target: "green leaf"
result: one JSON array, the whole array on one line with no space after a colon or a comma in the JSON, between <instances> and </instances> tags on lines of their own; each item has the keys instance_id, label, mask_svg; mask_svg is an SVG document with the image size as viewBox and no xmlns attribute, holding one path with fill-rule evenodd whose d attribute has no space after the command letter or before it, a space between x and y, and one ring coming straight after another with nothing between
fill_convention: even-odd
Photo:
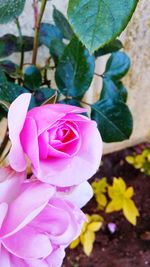
<instances>
[{"instance_id":1,"label":"green leaf","mask_svg":"<svg viewBox=\"0 0 150 267\"><path fill-rule=\"evenodd\" d=\"M16 37L16 47L15 52L21 52L22 48L21 47L23 44L23 48L24 52L30 51L34 49L33 48L34 38L30 36L22 36L22 44L20 44L20 38L18 37Z\"/></svg>"},{"instance_id":2,"label":"green leaf","mask_svg":"<svg viewBox=\"0 0 150 267\"><path fill-rule=\"evenodd\" d=\"M0 57L6 57L10 55L14 52L15 52L16 48L16 36L9 34L7 34L3 36L0 39Z\"/></svg>"},{"instance_id":3,"label":"green leaf","mask_svg":"<svg viewBox=\"0 0 150 267\"><path fill-rule=\"evenodd\" d=\"M4 24L9 22L13 20L21 14L24 8L25 2L25 0L0 0L0 24Z\"/></svg>"},{"instance_id":4,"label":"green leaf","mask_svg":"<svg viewBox=\"0 0 150 267\"><path fill-rule=\"evenodd\" d=\"M6 57L10 55L15 52L21 52L22 48L21 49L20 38L15 36L11 34L6 34L0 38L0 58ZM25 52L27 51L31 51L33 48L33 37L23 36L23 48Z\"/></svg>"},{"instance_id":5,"label":"green leaf","mask_svg":"<svg viewBox=\"0 0 150 267\"><path fill-rule=\"evenodd\" d=\"M0 122L5 116L6 118L7 114L3 107L4 106L0 106Z\"/></svg>"},{"instance_id":6,"label":"green leaf","mask_svg":"<svg viewBox=\"0 0 150 267\"><path fill-rule=\"evenodd\" d=\"M56 65L57 65L59 60L63 54L65 48L65 44L60 40L58 39L56 40L52 40L50 46L50 53L53 58Z\"/></svg>"},{"instance_id":7,"label":"green leaf","mask_svg":"<svg viewBox=\"0 0 150 267\"><path fill-rule=\"evenodd\" d=\"M25 88L13 83L9 82L5 83L2 83L4 84L0 86L0 100L7 101L5 102L12 103L20 94L25 93L29 93L29 91L25 89Z\"/></svg>"},{"instance_id":8,"label":"green leaf","mask_svg":"<svg viewBox=\"0 0 150 267\"><path fill-rule=\"evenodd\" d=\"M64 38L70 40L73 36L74 34L72 29L68 21L64 15L58 10L57 10L54 5L53 16L53 18L56 25L59 29L63 35Z\"/></svg>"},{"instance_id":9,"label":"green leaf","mask_svg":"<svg viewBox=\"0 0 150 267\"><path fill-rule=\"evenodd\" d=\"M34 65L29 66L25 71L24 74L24 82L26 87L34 91L38 89L40 86L42 82L42 78L40 70Z\"/></svg>"},{"instance_id":10,"label":"green leaf","mask_svg":"<svg viewBox=\"0 0 150 267\"><path fill-rule=\"evenodd\" d=\"M67 96L67 95L75 97L81 97L88 89L92 81L94 73L95 61L94 56L91 56L88 52L88 51L81 43L76 37L74 37L69 44L65 49L57 67L55 76L56 80L56 83L61 92L62 93Z\"/></svg>"},{"instance_id":11,"label":"green leaf","mask_svg":"<svg viewBox=\"0 0 150 267\"><path fill-rule=\"evenodd\" d=\"M54 25L47 23L41 23L40 30L40 37L39 35L40 44L42 44L48 47L49 49L50 47L50 43L51 45L52 40L58 40L56 39L62 40L63 37L59 29Z\"/></svg>"},{"instance_id":12,"label":"green leaf","mask_svg":"<svg viewBox=\"0 0 150 267\"><path fill-rule=\"evenodd\" d=\"M103 81L103 85L100 97L100 100L108 99L111 98L109 99L119 100L125 102L126 102L127 98L127 91L123 84L121 83L123 82L114 82L110 79L108 78L104 78Z\"/></svg>"},{"instance_id":13,"label":"green leaf","mask_svg":"<svg viewBox=\"0 0 150 267\"><path fill-rule=\"evenodd\" d=\"M68 15L70 23L72 26L74 31L83 43L89 50L92 53L100 47L101 47L108 43L112 40L116 38L124 30L128 23L135 9L138 2L137 0L94 0L96 1L90 0L70 0L68 8Z\"/></svg>"},{"instance_id":14,"label":"green leaf","mask_svg":"<svg viewBox=\"0 0 150 267\"><path fill-rule=\"evenodd\" d=\"M42 87L40 88L34 92L34 95L32 95L29 107L29 110L35 107L40 106L45 102L52 97L56 95L57 91L57 90L46 87Z\"/></svg>"},{"instance_id":15,"label":"green leaf","mask_svg":"<svg viewBox=\"0 0 150 267\"><path fill-rule=\"evenodd\" d=\"M1 68L0 71L0 89L3 85L4 84L8 83L7 82L6 76L5 75L3 71L2 70Z\"/></svg>"},{"instance_id":16,"label":"green leaf","mask_svg":"<svg viewBox=\"0 0 150 267\"><path fill-rule=\"evenodd\" d=\"M56 95L57 90L46 87L41 87L40 89L35 91L35 95L34 93L35 100L38 106L42 104L55 95Z\"/></svg>"},{"instance_id":17,"label":"green leaf","mask_svg":"<svg viewBox=\"0 0 150 267\"><path fill-rule=\"evenodd\" d=\"M82 108L84 107L75 99L66 99L68 98L58 101L59 103L64 104L76 106ZM81 114L85 116L88 117L88 114L85 112Z\"/></svg>"},{"instance_id":18,"label":"green leaf","mask_svg":"<svg viewBox=\"0 0 150 267\"><path fill-rule=\"evenodd\" d=\"M124 103L120 101L115 101L111 99L107 99L99 101L91 106L92 110L91 114L91 118L95 120L98 124L98 128L102 136L103 141L108 143L111 142L117 142L125 140L129 138L132 132L133 126L133 121L132 116L127 105Z\"/></svg>"},{"instance_id":19,"label":"green leaf","mask_svg":"<svg viewBox=\"0 0 150 267\"><path fill-rule=\"evenodd\" d=\"M120 40L116 39L117 40L114 40L107 44L103 47L94 52L95 57L99 57L110 53L116 52L121 49L123 48L123 46Z\"/></svg>"},{"instance_id":20,"label":"green leaf","mask_svg":"<svg viewBox=\"0 0 150 267\"><path fill-rule=\"evenodd\" d=\"M10 75L12 75L16 74L18 69L19 69L19 66L13 62L9 60L3 60L5 61L0 61L0 66L4 72L5 72Z\"/></svg>"},{"instance_id":21,"label":"green leaf","mask_svg":"<svg viewBox=\"0 0 150 267\"><path fill-rule=\"evenodd\" d=\"M120 94L122 98L122 101L126 103L127 102L128 94L127 90L121 81L114 81L114 82L116 86L119 91Z\"/></svg>"},{"instance_id":22,"label":"green leaf","mask_svg":"<svg viewBox=\"0 0 150 267\"><path fill-rule=\"evenodd\" d=\"M131 63L129 57L123 52L116 52L111 55L107 62L105 71L104 76L108 77L112 79L118 80L125 76L125 75L128 71L130 67Z\"/></svg>"}]
</instances>

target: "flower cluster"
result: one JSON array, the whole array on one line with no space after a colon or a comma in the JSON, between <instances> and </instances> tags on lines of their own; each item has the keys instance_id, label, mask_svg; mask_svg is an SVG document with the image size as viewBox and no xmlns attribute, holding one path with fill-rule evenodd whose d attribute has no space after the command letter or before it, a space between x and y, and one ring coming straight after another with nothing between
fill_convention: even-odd
<instances>
[{"instance_id":1,"label":"flower cluster","mask_svg":"<svg viewBox=\"0 0 150 267\"><path fill-rule=\"evenodd\" d=\"M31 95L29 94L22 94L11 104L8 115L8 119L9 135L12 145L9 156L10 166L0 169L0 233L1 247L0 266L4 267L61 267L65 253L65 248L80 235L81 230L86 220L86 217L80 208L84 206L89 200L93 194L92 188L87 181L97 170L99 166L102 152L102 143L100 135L95 122L82 115L84 109L72 106L60 104L51 104L34 108L28 111ZM27 178L27 162L30 162L32 172Z\"/></svg>"}]
</instances>

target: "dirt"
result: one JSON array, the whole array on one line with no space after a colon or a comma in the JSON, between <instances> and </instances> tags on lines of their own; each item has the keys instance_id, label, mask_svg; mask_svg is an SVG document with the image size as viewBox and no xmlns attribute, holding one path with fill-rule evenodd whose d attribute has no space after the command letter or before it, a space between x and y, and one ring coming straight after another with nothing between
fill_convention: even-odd
<instances>
[{"instance_id":1,"label":"dirt","mask_svg":"<svg viewBox=\"0 0 150 267\"><path fill-rule=\"evenodd\" d=\"M123 177L128 185L133 186L135 191L134 200L139 210L140 214L136 227L132 226L123 216L122 213L113 213L105 216L105 223L102 229L97 233L92 254L88 257L84 254L81 246L79 246L73 250L68 249L66 259L62 267L143 267L150 266L150 177L143 174L138 170L135 169L125 161L125 156L131 154L135 151L139 152L142 147L141 145L134 148L127 149L120 152L114 153L103 157L103 164L94 178L101 178L105 176L108 177L109 182L111 183L114 176L117 177ZM96 212L96 204L93 198L85 208L84 211L90 214ZM117 228L115 233L111 234L107 226L110 221L116 224Z\"/></svg>"}]
</instances>

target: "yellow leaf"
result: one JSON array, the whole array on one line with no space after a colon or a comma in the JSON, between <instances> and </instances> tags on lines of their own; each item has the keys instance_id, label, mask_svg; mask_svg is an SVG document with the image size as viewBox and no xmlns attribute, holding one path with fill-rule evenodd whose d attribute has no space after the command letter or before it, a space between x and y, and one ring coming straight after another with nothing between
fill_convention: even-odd
<instances>
[{"instance_id":1,"label":"yellow leaf","mask_svg":"<svg viewBox=\"0 0 150 267\"><path fill-rule=\"evenodd\" d=\"M91 220L91 216L89 214L85 214L87 219L87 223L89 223Z\"/></svg>"},{"instance_id":2,"label":"yellow leaf","mask_svg":"<svg viewBox=\"0 0 150 267\"><path fill-rule=\"evenodd\" d=\"M126 160L128 163L133 165L135 161L135 160L134 156L128 156L127 155Z\"/></svg>"},{"instance_id":3,"label":"yellow leaf","mask_svg":"<svg viewBox=\"0 0 150 267\"><path fill-rule=\"evenodd\" d=\"M98 204L98 206L101 210L102 209L107 205L107 199L105 195L103 194L98 194L100 195L96 195L96 200Z\"/></svg>"},{"instance_id":4,"label":"yellow leaf","mask_svg":"<svg viewBox=\"0 0 150 267\"><path fill-rule=\"evenodd\" d=\"M114 182L113 185L115 189L123 193L124 193L124 192L126 189L126 185L123 179L121 177L119 178L114 178Z\"/></svg>"},{"instance_id":5,"label":"yellow leaf","mask_svg":"<svg viewBox=\"0 0 150 267\"><path fill-rule=\"evenodd\" d=\"M124 202L123 211L124 215L129 222L134 225L136 225L136 217L139 216L139 213L137 208L134 203L131 199L126 198L125 200L124 198Z\"/></svg>"},{"instance_id":6,"label":"yellow leaf","mask_svg":"<svg viewBox=\"0 0 150 267\"><path fill-rule=\"evenodd\" d=\"M81 232L82 235L85 231L86 231L88 223L89 222L85 222L83 225Z\"/></svg>"},{"instance_id":7,"label":"yellow leaf","mask_svg":"<svg viewBox=\"0 0 150 267\"><path fill-rule=\"evenodd\" d=\"M75 248L79 245L80 241L80 238L78 238L74 240L70 245L70 249L74 249Z\"/></svg>"},{"instance_id":8,"label":"yellow leaf","mask_svg":"<svg viewBox=\"0 0 150 267\"><path fill-rule=\"evenodd\" d=\"M88 230L94 232L95 232L99 231L102 225L102 224L101 220L100 222L91 222L88 226Z\"/></svg>"},{"instance_id":9,"label":"yellow leaf","mask_svg":"<svg viewBox=\"0 0 150 267\"><path fill-rule=\"evenodd\" d=\"M107 187L107 181L105 177L104 178L98 181L93 182L92 185L94 192L95 197L98 204L98 208L103 210L107 203L107 199L105 195Z\"/></svg>"},{"instance_id":10,"label":"yellow leaf","mask_svg":"<svg viewBox=\"0 0 150 267\"><path fill-rule=\"evenodd\" d=\"M107 181L105 176L103 179L102 177L102 179L98 181L94 181L92 184L93 189L95 194L104 193L106 192L107 185Z\"/></svg>"},{"instance_id":11,"label":"yellow leaf","mask_svg":"<svg viewBox=\"0 0 150 267\"><path fill-rule=\"evenodd\" d=\"M118 201L114 200L110 201L106 208L106 213L110 213L116 211L120 211L121 210L123 205L122 201L119 201L119 198Z\"/></svg>"},{"instance_id":12,"label":"yellow leaf","mask_svg":"<svg viewBox=\"0 0 150 267\"><path fill-rule=\"evenodd\" d=\"M95 240L95 234L93 232L89 231L87 231L84 235L82 242L83 242L83 248L84 252L87 256L91 256L90 255L93 249L93 245Z\"/></svg>"},{"instance_id":13,"label":"yellow leaf","mask_svg":"<svg viewBox=\"0 0 150 267\"><path fill-rule=\"evenodd\" d=\"M147 159L149 163L150 161L150 150L149 153L147 156Z\"/></svg>"},{"instance_id":14,"label":"yellow leaf","mask_svg":"<svg viewBox=\"0 0 150 267\"><path fill-rule=\"evenodd\" d=\"M127 198L131 198L134 194L134 190L133 187L130 187L126 190L125 195Z\"/></svg>"},{"instance_id":15,"label":"yellow leaf","mask_svg":"<svg viewBox=\"0 0 150 267\"><path fill-rule=\"evenodd\" d=\"M99 221L103 222L103 217L98 214L94 214L92 215L91 216L91 221Z\"/></svg>"}]
</instances>

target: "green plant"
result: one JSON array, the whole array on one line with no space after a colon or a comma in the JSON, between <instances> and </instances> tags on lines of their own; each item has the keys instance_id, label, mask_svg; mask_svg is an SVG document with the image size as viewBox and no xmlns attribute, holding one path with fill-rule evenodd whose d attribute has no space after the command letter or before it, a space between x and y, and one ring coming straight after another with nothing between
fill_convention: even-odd
<instances>
[{"instance_id":1,"label":"green plant","mask_svg":"<svg viewBox=\"0 0 150 267\"><path fill-rule=\"evenodd\" d=\"M140 171L145 173L145 174L150 176L150 147L145 148L140 154L133 153L133 154L126 157L126 161L130 164L134 166L136 169L140 169Z\"/></svg>"},{"instance_id":2,"label":"green plant","mask_svg":"<svg viewBox=\"0 0 150 267\"><path fill-rule=\"evenodd\" d=\"M131 187L127 188L127 186L124 180L120 177L118 178L114 177L113 180L113 184L109 185L106 178L102 178L101 180L92 182L92 186L94 191L94 195L97 203L98 203L98 209L103 210L105 209L105 212L108 213L122 210L125 217L131 224L136 225L136 217L140 215L139 214L137 207L135 205L133 200L131 199L134 194L134 190L133 187Z\"/></svg>"},{"instance_id":3,"label":"green plant","mask_svg":"<svg viewBox=\"0 0 150 267\"><path fill-rule=\"evenodd\" d=\"M106 213L115 212L113 211L118 211L122 210L125 217L131 224L136 225L136 219L139 214L137 207L135 205L133 200L131 199L134 193L134 191L133 187L131 187L127 188L126 184L122 178L121 177L119 178L114 178L112 186L108 186L108 196L109 196L111 200L108 204L106 208Z\"/></svg>"},{"instance_id":4,"label":"green plant","mask_svg":"<svg viewBox=\"0 0 150 267\"><path fill-rule=\"evenodd\" d=\"M103 219L100 215L96 214L94 214L90 215L86 214L87 218L87 222L85 222L81 233L79 237L71 243L70 248L73 249L75 248L81 243L83 247L84 252L87 256L91 256L90 255L93 249L93 245L95 241L96 236L95 233L101 229L103 223Z\"/></svg>"},{"instance_id":5,"label":"green plant","mask_svg":"<svg viewBox=\"0 0 150 267\"><path fill-rule=\"evenodd\" d=\"M128 23L137 5L137 0L133 0L126 2L122 0L111 1L107 2L99 0L94 1L90 0L70 0L68 6L68 20L60 11L54 7L53 12L53 24L49 23L44 23L42 19L46 8L47 0L33 0L33 7L34 19L33 23L34 31L34 36L24 36L22 33L22 28L19 17L24 8L25 0L15 0L4 1L0 0L0 24L8 23L11 21L15 21L18 32L18 36L8 33L0 38L0 119L6 116L9 105L19 95L25 92L31 92L33 96L32 98L31 107L37 106L47 102L58 102L80 106L87 104L91 110L91 118L95 120L101 133L103 141L108 142L122 141L129 138L132 132L133 122L131 113L126 103L127 97L127 91L121 80L128 71L130 67L130 60L126 53L118 50L123 48L122 43L116 38L124 29ZM98 75L103 81L102 91L96 103L85 103L82 99L89 88L95 74ZM100 74L95 73L95 63L98 58L106 54L110 54L104 73ZM46 46L50 52L44 66L37 66L38 49L42 45ZM7 58L7 57L14 53L20 54L20 65ZM51 83L50 70L54 72L57 88L51 88ZM30 63L26 64L24 56L27 51L32 51L32 58Z\"/></svg>"}]
</instances>

